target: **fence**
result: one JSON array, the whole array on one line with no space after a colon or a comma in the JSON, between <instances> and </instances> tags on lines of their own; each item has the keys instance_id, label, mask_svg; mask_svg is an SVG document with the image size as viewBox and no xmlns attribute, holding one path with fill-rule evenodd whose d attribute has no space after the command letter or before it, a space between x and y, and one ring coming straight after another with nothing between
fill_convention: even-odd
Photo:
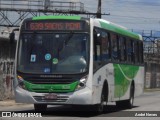
<instances>
[{"instance_id":1,"label":"fence","mask_svg":"<svg viewBox=\"0 0 160 120\"><path fill-rule=\"evenodd\" d=\"M84 4L80 2L69 2L50 0L0 0L0 8L11 9L18 9L25 10L23 9L34 10L60 10L75 11L79 11L83 12L84 10Z\"/></svg>"},{"instance_id":2,"label":"fence","mask_svg":"<svg viewBox=\"0 0 160 120\"><path fill-rule=\"evenodd\" d=\"M146 67L145 65L146 71L146 75L145 84L145 88L160 88L160 64L158 63L146 63Z\"/></svg>"}]
</instances>

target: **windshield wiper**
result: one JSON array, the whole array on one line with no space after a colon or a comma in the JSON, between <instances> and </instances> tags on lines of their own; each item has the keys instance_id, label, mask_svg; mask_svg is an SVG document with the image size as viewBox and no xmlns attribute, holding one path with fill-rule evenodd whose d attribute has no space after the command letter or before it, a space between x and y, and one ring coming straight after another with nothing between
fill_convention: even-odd
<instances>
[{"instance_id":1,"label":"windshield wiper","mask_svg":"<svg viewBox=\"0 0 160 120\"><path fill-rule=\"evenodd\" d=\"M60 44L61 47L58 47L58 52L62 51L68 43L70 41L74 34L74 32L71 31L68 35L64 41L63 44ZM62 45L62 46L61 45Z\"/></svg>"},{"instance_id":2,"label":"windshield wiper","mask_svg":"<svg viewBox=\"0 0 160 120\"><path fill-rule=\"evenodd\" d=\"M30 55L32 53L33 49L35 46L34 41L35 43L35 40L36 32L33 33L31 39L32 37L32 43L30 51Z\"/></svg>"},{"instance_id":3,"label":"windshield wiper","mask_svg":"<svg viewBox=\"0 0 160 120\"><path fill-rule=\"evenodd\" d=\"M74 32L71 31L68 35L66 39L65 38L64 42L66 46L72 37L74 33Z\"/></svg>"}]
</instances>

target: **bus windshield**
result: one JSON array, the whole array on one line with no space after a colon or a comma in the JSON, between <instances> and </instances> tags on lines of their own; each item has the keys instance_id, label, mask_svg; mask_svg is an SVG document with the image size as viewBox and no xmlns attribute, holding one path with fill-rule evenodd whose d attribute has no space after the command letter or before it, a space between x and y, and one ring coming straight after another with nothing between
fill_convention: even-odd
<instances>
[{"instance_id":1,"label":"bus windshield","mask_svg":"<svg viewBox=\"0 0 160 120\"><path fill-rule=\"evenodd\" d=\"M86 33L75 33L71 32L73 33L23 33L20 38L18 50L18 60L17 69L19 72L37 74L74 74L86 72L88 68L89 52L89 35Z\"/></svg>"}]
</instances>

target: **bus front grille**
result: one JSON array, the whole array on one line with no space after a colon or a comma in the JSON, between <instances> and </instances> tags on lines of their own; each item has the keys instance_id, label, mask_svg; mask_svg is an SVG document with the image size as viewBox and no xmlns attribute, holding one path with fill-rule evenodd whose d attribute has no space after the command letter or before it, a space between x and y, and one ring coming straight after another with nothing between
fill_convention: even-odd
<instances>
[{"instance_id":1,"label":"bus front grille","mask_svg":"<svg viewBox=\"0 0 160 120\"><path fill-rule=\"evenodd\" d=\"M71 79L27 79L29 80L25 80L33 84L69 84L75 82L75 80Z\"/></svg>"},{"instance_id":2,"label":"bus front grille","mask_svg":"<svg viewBox=\"0 0 160 120\"><path fill-rule=\"evenodd\" d=\"M65 102L70 98L67 96L57 96L57 98L55 99L47 99L43 96L34 96L34 99L38 102L55 102L57 103L60 102L58 103Z\"/></svg>"}]
</instances>

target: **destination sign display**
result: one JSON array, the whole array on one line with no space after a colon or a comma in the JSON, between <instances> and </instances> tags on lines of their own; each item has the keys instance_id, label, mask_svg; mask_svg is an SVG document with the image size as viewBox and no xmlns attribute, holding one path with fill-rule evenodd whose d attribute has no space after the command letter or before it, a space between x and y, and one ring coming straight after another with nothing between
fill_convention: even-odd
<instances>
[{"instance_id":1,"label":"destination sign display","mask_svg":"<svg viewBox=\"0 0 160 120\"><path fill-rule=\"evenodd\" d=\"M34 30L32 31L41 30L83 30L84 28L84 21L31 21L27 22L25 26L25 30Z\"/></svg>"}]
</instances>

